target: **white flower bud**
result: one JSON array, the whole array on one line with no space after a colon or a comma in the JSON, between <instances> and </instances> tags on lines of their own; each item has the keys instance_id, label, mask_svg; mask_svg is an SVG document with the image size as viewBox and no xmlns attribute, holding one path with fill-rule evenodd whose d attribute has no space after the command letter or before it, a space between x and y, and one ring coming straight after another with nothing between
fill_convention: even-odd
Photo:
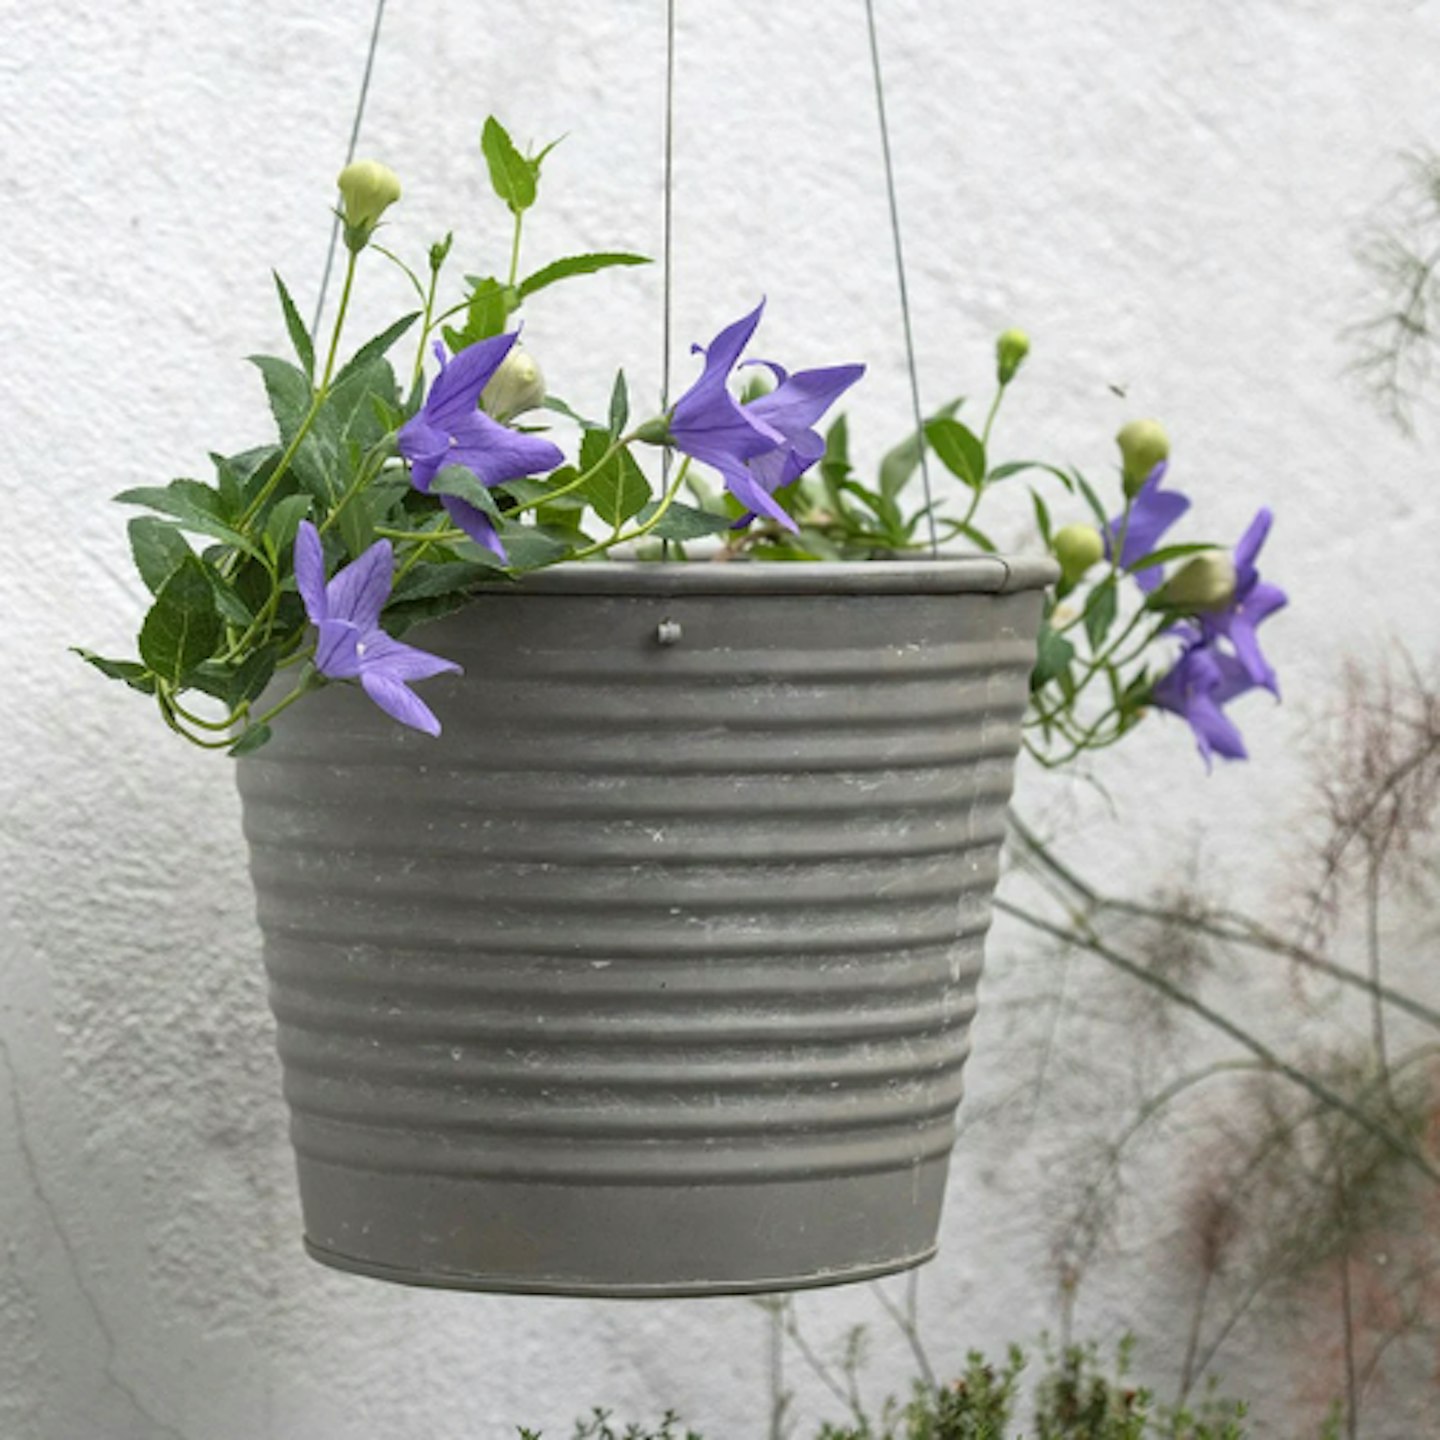
<instances>
[{"instance_id":1,"label":"white flower bud","mask_svg":"<svg viewBox=\"0 0 1440 1440\"><path fill-rule=\"evenodd\" d=\"M505 422L542 404L546 395L544 377L535 359L517 345L512 347L480 394L480 407L496 421Z\"/></svg>"}]
</instances>

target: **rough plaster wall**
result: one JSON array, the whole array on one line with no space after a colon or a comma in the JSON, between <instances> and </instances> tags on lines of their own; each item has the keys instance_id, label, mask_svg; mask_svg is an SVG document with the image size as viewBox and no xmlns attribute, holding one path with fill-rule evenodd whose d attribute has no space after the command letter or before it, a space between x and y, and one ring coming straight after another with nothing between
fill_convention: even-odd
<instances>
[{"instance_id":1,"label":"rough plaster wall","mask_svg":"<svg viewBox=\"0 0 1440 1440\"><path fill-rule=\"evenodd\" d=\"M7 1440L352 1440L375 1436L498 1437L522 1420L558 1433L594 1400L649 1415L673 1403L714 1436L764 1433L765 1333L744 1302L624 1305L411 1293L329 1273L303 1260L234 793L225 764L169 744L145 706L65 655L68 643L123 653L142 605L112 492L201 469L205 451L253 444L267 423L259 383L237 357L283 345L266 271L278 266L309 307L370 19L369 4L129 4L7 7L0 63L5 266L0 272L6 499L13 534L0 573L7 699L0 778L0 1434ZM1255 762L1204 777L1183 734L1157 723L1104 767L1106 784L1125 799L1125 833L1084 795L1027 775L1025 800L1089 826L1101 868L1138 885L1200 854L1250 896L1264 893L1275 817L1293 815L1299 748L1341 656L1382 646L1440 608L1434 552L1440 506L1430 461L1353 403L1340 378L1357 282L1348 254L1357 225L1395 180L1394 152L1440 132L1434 97L1440 38L1434 5L1020 0L994 7L890 2L880 8L922 373L930 402L988 384L990 337L1011 322L1035 332L1036 352L1002 430L1016 452L1058 453L1103 472L1121 419L1158 411L1170 423L1180 477L1217 535L1236 534L1262 498L1282 515L1267 556L1294 599L1270 642L1291 699L1278 712L1254 698L1240 710ZM810 363L865 358L873 373L849 409L864 452L875 456L905 423L897 318L859 6L734 2L681 7L677 167L676 351L766 293L768 351ZM658 249L659 5L620 0L501 6L423 0L389 13L362 147L391 161L407 184L390 238L413 252L457 220L462 254L498 254L506 238L475 153L479 121L493 108L524 138L570 135L549 164L531 255L613 244ZM1047 1144L988 1127L958 1153L942 1259L925 1275L926 1312L939 1355L1030 1335L1055 1318L1043 1252ZM640 389L656 386L656 275L637 273L577 283L527 322L555 389L593 410L620 361ZM982 1106L1028 1058L1005 1022L1024 986L1004 930L970 1083ZM879 1313L861 1287L803 1302L817 1341ZM1118 1281L1081 1313L1087 1330L1112 1335L1145 1307ZM393 279L375 267L360 319L402 300ZM825 1398L791 1370L807 1415ZM902 1358L885 1352L880 1379L900 1380Z\"/></svg>"}]
</instances>

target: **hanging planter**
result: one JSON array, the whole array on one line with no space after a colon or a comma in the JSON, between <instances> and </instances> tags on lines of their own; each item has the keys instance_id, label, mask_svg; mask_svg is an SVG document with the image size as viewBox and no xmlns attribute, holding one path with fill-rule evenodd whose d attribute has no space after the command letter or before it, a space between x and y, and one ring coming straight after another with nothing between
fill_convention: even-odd
<instances>
[{"instance_id":1,"label":"hanging planter","mask_svg":"<svg viewBox=\"0 0 1440 1440\"><path fill-rule=\"evenodd\" d=\"M238 770L311 1255L336 1267L405 1282L476 1289L631 1295L767 1290L861 1278L916 1264L933 1252L1043 586L1054 567L984 558L858 565L589 565L537 572L425 630L425 640L464 665L466 679L431 684L447 720L442 744L393 727L353 687L328 688L299 707Z\"/></svg>"}]
</instances>

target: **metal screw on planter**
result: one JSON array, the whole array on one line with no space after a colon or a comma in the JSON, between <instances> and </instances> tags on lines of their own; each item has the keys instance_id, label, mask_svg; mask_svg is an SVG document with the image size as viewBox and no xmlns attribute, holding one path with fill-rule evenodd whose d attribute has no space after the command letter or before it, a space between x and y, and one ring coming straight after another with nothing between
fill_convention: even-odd
<instances>
[{"instance_id":1,"label":"metal screw on planter","mask_svg":"<svg viewBox=\"0 0 1440 1440\"><path fill-rule=\"evenodd\" d=\"M270 745L237 765L311 1254L338 1268L410 1283L477 1289L610 1295L670 1295L805 1287L887 1273L933 1253L1041 597L1054 565L984 557L863 564L567 565L530 574L425 629L425 641L466 668L428 683L446 727L441 742L395 727L355 687L331 686L284 716Z\"/></svg>"}]
</instances>

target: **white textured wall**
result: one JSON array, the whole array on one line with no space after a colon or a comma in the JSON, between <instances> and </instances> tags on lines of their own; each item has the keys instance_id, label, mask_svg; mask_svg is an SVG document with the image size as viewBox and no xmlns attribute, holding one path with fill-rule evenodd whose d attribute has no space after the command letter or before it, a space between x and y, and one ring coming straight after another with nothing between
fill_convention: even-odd
<instances>
[{"instance_id":1,"label":"white textured wall","mask_svg":"<svg viewBox=\"0 0 1440 1440\"><path fill-rule=\"evenodd\" d=\"M332 1274L303 1259L235 797L226 764L171 743L143 701L87 672L65 646L124 652L142 607L112 492L203 470L205 451L255 444L267 422L259 383L239 357L283 344L266 272L277 265L309 310L371 15L369 3L122 3L6 6L0 72L5 549L0 571L5 723L0 730L0 1412L3 1440L358 1440L362 1437L499 1437L520 1421L557 1433L594 1400L637 1414L674 1404L715 1437L764 1431L762 1318L742 1301L627 1305L413 1293ZM1179 727L1157 724L1102 769L1130 827L1090 818L1113 873L1150 879L1201 849L1220 874L1256 886L1300 781L1295 753L1343 655L1373 649L1440 610L1434 463L1354 403L1341 377L1358 284L1349 253L1357 225L1397 177L1394 152L1440 133L1437 7L1401 0L1338 7L1311 0L1020 0L988 6L881 0L923 382L930 402L988 384L991 336L1013 322L1035 333L1035 353L1002 430L1014 453L1056 453L1102 473L1121 419L1163 413L1176 443L1176 476L1218 536L1236 535L1262 498L1281 513L1267 559L1294 599L1270 640L1290 699L1237 707L1256 759L1206 779ZM904 428L899 336L860 4L693 1L682 7L677 150L677 353L766 293L768 353L810 364L864 358L873 372L850 409L868 455ZM389 238L413 253L452 223L464 256L500 255L506 234L478 164L477 127L492 108L524 139L570 135L548 164L531 256L613 244L658 249L661 5L624 0L509 5L396 0L387 18L362 147L400 170L408 191ZM944 1250L925 1283L937 1354L1029 1336L1053 1318L1043 1257L1044 1149L992 1125L958 1156ZM555 390L596 409L615 364L656 385L657 277L641 272L575 283L528 320ZM972 1085L999 1094L1016 1055L1000 1006L981 1028ZM879 1311L864 1288L805 1301L818 1340ZM1122 1288L1080 1315L1086 1329L1112 1335L1141 1309ZM378 269L361 316L401 299ZM1026 778L1032 809L1058 802L1054 783Z\"/></svg>"}]
</instances>

